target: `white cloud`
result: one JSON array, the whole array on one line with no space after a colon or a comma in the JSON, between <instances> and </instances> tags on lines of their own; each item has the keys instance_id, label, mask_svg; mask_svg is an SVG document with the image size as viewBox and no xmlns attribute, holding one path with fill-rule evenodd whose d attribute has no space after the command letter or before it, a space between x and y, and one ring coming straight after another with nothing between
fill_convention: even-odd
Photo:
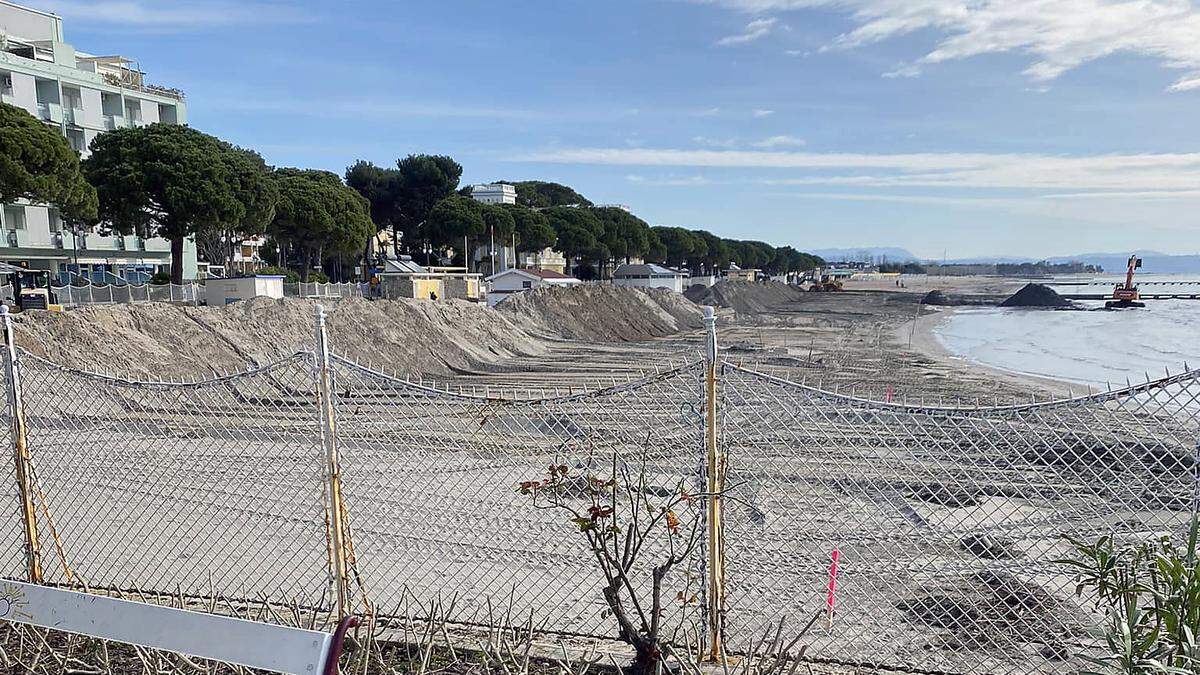
<instances>
[{"instance_id":1,"label":"white cloud","mask_svg":"<svg viewBox=\"0 0 1200 675\"><path fill-rule=\"evenodd\" d=\"M471 105L466 103L414 102L379 99L349 99L330 101L327 105L315 106L303 99L273 96L258 98L247 95L243 96L197 98L196 107L227 112L257 114L287 113L320 118L385 118L394 116L411 117L507 119L523 120L560 119L563 114L561 110L551 111Z\"/></svg>"},{"instance_id":2,"label":"white cloud","mask_svg":"<svg viewBox=\"0 0 1200 675\"><path fill-rule=\"evenodd\" d=\"M782 147L798 147L806 145L806 141L797 137L786 135L777 135L756 142L752 144L755 147L767 149Z\"/></svg>"},{"instance_id":3,"label":"white cloud","mask_svg":"<svg viewBox=\"0 0 1200 675\"><path fill-rule=\"evenodd\" d=\"M729 138L719 139L702 136L696 136L691 139L698 145L709 147L726 148L732 148L737 147L738 143L737 138Z\"/></svg>"},{"instance_id":4,"label":"white cloud","mask_svg":"<svg viewBox=\"0 0 1200 675\"><path fill-rule=\"evenodd\" d=\"M312 14L295 6L265 2L231 2L227 0L204 1L190 0L169 3L134 0L103 0L91 2L84 0L43 0L38 7L60 14L69 21L105 25L110 27L167 30L184 30L217 26L278 24L283 23L303 23L316 20Z\"/></svg>"},{"instance_id":5,"label":"white cloud","mask_svg":"<svg viewBox=\"0 0 1200 675\"><path fill-rule=\"evenodd\" d=\"M745 44L760 39L770 33L777 23L777 19L773 18L761 18L750 21L741 33L723 37L715 43L719 46L729 46Z\"/></svg>"},{"instance_id":6,"label":"white cloud","mask_svg":"<svg viewBox=\"0 0 1200 675\"><path fill-rule=\"evenodd\" d=\"M769 116L774 114L775 110L765 109L754 109L752 112L753 117L757 118L761 118Z\"/></svg>"},{"instance_id":7,"label":"white cloud","mask_svg":"<svg viewBox=\"0 0 1200 675\"><path fill-rule=\"evenodd\" d=\"M677 187L698 186L710 185L712 181L702 175L678 176L671 176L660 178L647 178L643 176L630 174L625 177L627 181L649 186Z\"/></svg>"},{"instance_id":8,"label":"white cloud","mask_svg":"<svg viewBox=\"0 0 1200 675\"><path fill-rule=\"evenodd\" d=\"M938 31L942 40L929 52L890 71L891 76L914 75L924 66L987 54L1022 53L1033 59L1023 73L1035 81L1046 82L1082 65L1115 54L1130 54L1154 59L1164 67L1184 71L1168 90L1185 91L1200 89L1200 6L1191 0L691 0L699 3L717 5L751 14L781 12L818 7L847 11L857 26L836 38L827 48L852 48L924 30Z\"/></svg>"},{"instance_id":9,"label":"white cloud","mask_svg":"<svg viewBox=\"0 0 1200 675\"><path fill-rule=\"evenodd\" d=\"M791 169L791 176L755 178L755 182L773 185L829 185L892 188L969 188L1051 190L1101 190L1134 191L1195 190L1200 183L1200 153L1066 156L1027 154L938 153L886 154L789 152L777 151L593 148L551 150L527 155L520 160L553 163L634 166L705 167L745 169Z\"/></svg>"}]
</instances>

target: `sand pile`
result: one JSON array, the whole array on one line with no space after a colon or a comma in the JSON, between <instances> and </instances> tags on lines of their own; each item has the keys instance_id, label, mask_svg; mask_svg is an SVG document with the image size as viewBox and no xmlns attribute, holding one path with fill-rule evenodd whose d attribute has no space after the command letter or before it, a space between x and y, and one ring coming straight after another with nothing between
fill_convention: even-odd
<instances>
[{"instance_id":1,"label":"sand pile","mask_svg":"<svg viewBox=\"0 0 1200 675\"><path fill-rule=\"evenodd\" d=\"M544 354L547 337L605 341L643 340L701 326L701 309L675 293L588 285L523 293L504 302L502 312L464 301L443 302L353 299L324 301L333 348L340 354L362 363L385 364L390 371L440 374L479 368L511 357ZM190 307L160 303L126 304L87 307L62 313L32 312L16 315L18 344L31 352L70 367L109 371L140 379L190 377L243 368L314 348L313 325L316 301L291 298L280 300L258 298L221 307Z\"/></svg>"},{"instance_id":2,"label":"sand pile","mask_svg":"<svg viewBox=\"0 0 1200 675\"><path fill-rule=\"evenodd\" d=\"M703 309L676 293L663 289L633 289L594 284L565 287L544 287L510 297L496 307L497 312L543 335L570 339L612 342L641 340L669 335L702 326Z\"/></svg>"},{"instance_id":3,"label":"sand pile","mask_svg":"<svg viewBox=\"0 0 1200 675\"><path fill-rule=\"evenodd\" d=\"M685 296L696 304L728 308L732 308L737 314L757 314L769 312L782 305L796 301L804 297L806 293L798 287L776 282L721 281L711 287L694 286L686 291Z\"/></svg>"},{"instance_id":4,"label":"sand pile","mask_svg":"<svg viewBox=\"0 0 1200 675\"><path fill-rule=\"evenodd\" d=\"M160 303L130 304L89 307L62 313L33 312L18 315L17 340L23 348L61 364L86 369L100 368L135 377L192 376L260 364L313 346L314 301L289 298L281 300L259 298L222 307L187 307ZM381 301L371 302L357 299L325 302L332 343L338 353L361 362L386 363L398 372L447 373L510 356L541 353L541 341L504 316L467 302Z\"/></svg>"},{"instance_id":5,"label":"sand pile","mask_svg":"<svg viewBox=\"0 0 1200 675\"><path fill-rule=\"evenodd\" d=\"M1029 283L1000 304L1001 307L1069 307L1073 304L1068 300L1062 297L1055 291L1049 287L1041 284Z\"/></svg>"}]
</instances>

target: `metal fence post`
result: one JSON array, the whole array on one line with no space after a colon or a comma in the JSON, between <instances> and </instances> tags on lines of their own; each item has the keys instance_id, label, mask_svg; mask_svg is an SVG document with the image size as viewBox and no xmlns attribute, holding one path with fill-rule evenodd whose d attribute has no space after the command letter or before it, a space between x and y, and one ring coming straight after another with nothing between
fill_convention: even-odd
<instances>
[{"instance_id":1,"label":"metal fence post","mask_svg":"<svg viewBox=\"0 0 1200 675\"><path fill-rule=\"evenodd\" d=\"M329 552L333 570L339 618L349 615L350 602L349 595L350 590L343 509L335 411L333 401L333 386L330 368L330 352L324 307L318 304L315 309L316 360L315 374L317 379L322 441L325 455L329 521Z\"/></svg>"},{"instance_id":2,"label":"metal fence post","mask_svg":"<svg viewBox=\"0 0 1200 675\"><path fill-rule=\"evenodd\" d=\"M705 307L704 318L706 334L705 419L706 489L709 495L707 502L707 514L706 605L709 659L716 661L722 659L724 631L724 555L722 493L724 489L724 463L719 455L717 415L717 382L718 358L715 311L713 307Z\"/></svg>"},{"instance_id":3,"label":"metal fence post","mask_svg":"<svg viewBox=\"0 0 1200 675\"><path fill-rule=\"evenodd\" d=\"M30 467L30 455L27 443L22 391L11 315L7 306L0 306L0 314L4 326L6 373L15 475L17 484L25 542L26 571L29 582L42 583L41 548L38 534Z\"/></svg>"}]
</instances>

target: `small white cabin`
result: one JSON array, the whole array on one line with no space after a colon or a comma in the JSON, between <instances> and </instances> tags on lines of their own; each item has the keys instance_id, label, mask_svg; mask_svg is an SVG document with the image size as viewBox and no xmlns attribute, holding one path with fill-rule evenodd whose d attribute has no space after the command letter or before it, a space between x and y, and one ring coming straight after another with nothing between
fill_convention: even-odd
<instances>
[{"instance_id":1,"label":"small white cabin","mask_svg":"<svg viewBox=\"0 0 1200 675\"><path fill-rule=\"evenodd\" d=\"M640 288L663 288L680 293L684 292L688 279L688 275L680 271L654 264L625 264L616 268L613 275L613 285L618 286Z\"/></svg>"},{"instance_id":2,"label":"small white cabin","mask_svg":"<svg viewBox=\"0 0 1200 675\"><path fill-rule=\"evenodd\" d=\"M283 283L284 277L280 275L257 275L253 276L229 278L230 279L212 278L205 281L204 288L205 303L210 306L221 306L256 297L268 297L282 300L284 296Z\"/></svg>"}]
</instances>

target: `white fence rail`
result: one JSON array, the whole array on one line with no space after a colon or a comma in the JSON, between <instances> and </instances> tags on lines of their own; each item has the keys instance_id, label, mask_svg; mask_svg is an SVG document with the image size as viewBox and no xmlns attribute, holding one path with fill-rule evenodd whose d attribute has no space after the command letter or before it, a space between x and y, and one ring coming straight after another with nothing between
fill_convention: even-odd
<instances>
[{"instance_id":1,"label":"white fence rail","mask_svg":"<svg viewBox=\"0 0 1200 675\"><path fill-rule=\"evenodd\" d=\"M294 283L284 282L284 296L289 297L316 298L341 298L364 297L366 284L348 282L344 283L338 283L300 282Z\"/></svg>"},{"instance_id":2,"label":"white fence rail","mask_svg":"<svg viewBox=\"0 0 1200 675\"><path fill-rule=\"evenodd\" d=\"M58 303L67 306L73 306L138 302L169 302L196 305L200 304L204 296L203 286L197 283L181 284L152 284L100 285L96 284L52 286L51 290L55 294Z\"/></svg>"}]
</instances>

